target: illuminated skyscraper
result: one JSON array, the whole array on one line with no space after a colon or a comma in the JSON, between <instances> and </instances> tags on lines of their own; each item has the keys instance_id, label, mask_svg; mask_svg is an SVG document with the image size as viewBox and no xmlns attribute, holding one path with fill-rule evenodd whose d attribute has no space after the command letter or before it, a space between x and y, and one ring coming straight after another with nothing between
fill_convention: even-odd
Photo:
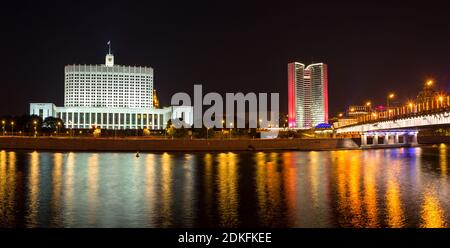
<instances>
[{"instance_id":1,"label":"illuminated skyscraper","mask_svg":"<svg viewBox=\"0 0 450 248\"><path fill-rule=\"evenodd\" d=\"M319 124L328 122L328 90L327 69L327 65L322 63L310 64L306 68L304 64L296 62L288 63L288 120L290 128L296 128L305 129L314 127Z\"/></svg>"}]
</instances>

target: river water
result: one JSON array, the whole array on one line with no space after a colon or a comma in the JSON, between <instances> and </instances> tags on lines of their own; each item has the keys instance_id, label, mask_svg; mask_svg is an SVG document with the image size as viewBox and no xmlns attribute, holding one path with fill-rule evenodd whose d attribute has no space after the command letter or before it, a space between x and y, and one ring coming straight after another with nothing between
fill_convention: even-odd
<instances>
[{"instance_id":1,"label":"river water","mask_svg":"<svg viewBox=\"0 0 450 248\"><path fill-rule=\"evenodd\" d=\"M450 221L450 190L449 147L443 144L436 146L394 149L305 152L300 151L224 153L141 153L139 158L133 153L38 152L34 151L0 151L0 227L447 227Z\"/></svg>"}]
</instances>

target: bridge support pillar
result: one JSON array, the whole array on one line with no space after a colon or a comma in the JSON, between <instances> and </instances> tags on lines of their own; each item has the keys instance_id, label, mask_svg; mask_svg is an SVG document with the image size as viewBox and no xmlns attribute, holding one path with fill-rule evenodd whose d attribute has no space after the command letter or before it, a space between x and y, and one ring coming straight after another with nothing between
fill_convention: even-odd
<instances>
[{"instance_id":1,"label":"bridge support pillar","mask_svg":"<svg viewBox=\"0 0 450 248\"><path fill-rule=\"evenodd\" d=\"M373 145L378 145L378 134L374 134L373 139Z\"/></svg>"},{"instance_id":2,"label":"bridge support pillar","mask_svg":"<svg viewBox=\"0 0 450 248\"><path fill-rule=\"evenodd\" d=\"M399 136L397 132L395 135L394 142L394 144L398 144L399 142Z\"/></svg>"},{"instance_id":3,"label":"bridge support pillar","mask_svg":"<svg viewBox=\"0 0 450 248\"><path fill-rule=\"evenodd\" d=\"M402 144L408 144L408 135L406 134L403 135L403 140Z\"/></svg>"},{"instance_id":4,"label":"bridge support pillar","mask_svg":"<svg viewBox=\"0 0 450 248\"><path fill-rule=\"evenodd\" d=\"M418 138L417 137L418 133L416 132L415 132L412 137L412 143L410 144L415 145L419 144L418 143Z\"/></svg>"},{"instance_id":5,"label":"bridge support pillar","mask_svg":"<svg viewBox=\"0 0 450 248\"><path fill-rule=\"evenodd\" d=\"M387 132L384 137L384 139L383 144L386 145L389 143L389 135Z\"/></svg>"},{"instance_id":6,"label":"bridge support pillar","mask_svg":"<svg viewBox=\"0 0 450 248\"><path fill-rule=\"evenodd\" d=\"M361 146L367 146L367 136L364 132L362 135L361 133Z\"/></svg>"}]
</instances>

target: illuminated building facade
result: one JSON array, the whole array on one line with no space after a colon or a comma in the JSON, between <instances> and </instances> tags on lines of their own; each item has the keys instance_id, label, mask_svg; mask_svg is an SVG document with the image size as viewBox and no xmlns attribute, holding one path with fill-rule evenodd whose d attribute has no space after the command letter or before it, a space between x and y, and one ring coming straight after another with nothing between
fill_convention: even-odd
<instances>
[{"instance_id":1,"label":"illuminated building facade","mask_svg":"<svg viewBox=\"0 0 450 248\"><path fill-rule=\"evenodd\" d=\"M70 65L65 67L65 88L64 107L58 107L51 103L30 103L30 115L37 115L44 119L48 117L57 117L62 119L66 128L85 129L96 127L107 129L164 129L169 119L183 117L183 121L189 124L193 124L193 112L192 107L178 106L159 108L159 102L154 97L153 80L153 69L149 67L126 66L114 65L114 56L108 52L104 65ZM156 100L156 106L154 106L154 100Z\"/></svg>"},{"instance_id":2,"label":"illuminated building facade","mask_svg":"<svg viewBox=\"0 0 450 248\"><path fill-rule=\"evenodd\" d=\"M366 115L370 113L370 106L363 105L361 106L356 105L352 105L347 108L347 116L352 117L354 117Z\"/></svg>"},{"instance_id":3,"label":"illuminated building facade","mask_svg":"<svg viewBox=\"0 0 450 248\"><path fill-rule=\"evenodd\" d=\"M306 129L314 127L319 124L328 122L328 89L327 66L326 64L320 63L312 64L305 67L303 63L293 62L288 64L288 118L289 128L293 128Z\"/></svg>"}]
</instances>

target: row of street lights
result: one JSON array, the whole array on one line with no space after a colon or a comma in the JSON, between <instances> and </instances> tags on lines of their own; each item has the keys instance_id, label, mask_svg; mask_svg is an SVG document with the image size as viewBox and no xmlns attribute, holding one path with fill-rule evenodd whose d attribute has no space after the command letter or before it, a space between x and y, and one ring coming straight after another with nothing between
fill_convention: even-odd
<instances>
[{"instance_id":1,"label":"row of street lights","mask_svg":"<svg viewBox=\"0 0 450 248\"><path fill-rule=\"evenodd\" d=\"M2 127L3 135L7 134L6 133L6 121L4 120L2 120ZM11 132L13 136L14 134L14 128L15 122L13 121L10 122L11 128Z\"/></svg>"},{"instance_id":2,"label":"row of street lights","mask_svg":"<svg viewBox=\"0 0 450 248\"><path fill-rule=\"evenodd\" d=\"M392 110L389 110L391 103L392 100L396 97L395 93L390 92L386 97L386 103L387 109L389 114L393 112ZM428 88L432 87L434 83L434 81L433 80L429 80L425 83L425 87ZM370 108L372 104L369 100L368 102L364 103L366 107ZM413 107L413 103L410 102L406 104L412 109ZM438 99L441 103L443 101L443 97L439 95ZM338 116L339 117L343 117L343 113L339 113ZM352 108L351 107L350 112L354 112L355 110L356 109ZM371 115L376 116L376 112Z\"/></svg>"}]
</instances>

